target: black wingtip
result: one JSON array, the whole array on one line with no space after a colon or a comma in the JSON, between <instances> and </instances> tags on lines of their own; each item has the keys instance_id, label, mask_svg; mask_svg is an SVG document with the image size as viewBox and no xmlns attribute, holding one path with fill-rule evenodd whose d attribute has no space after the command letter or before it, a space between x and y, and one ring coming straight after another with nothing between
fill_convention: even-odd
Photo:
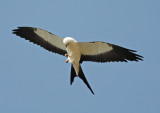
<instances>
[{"instance_id":1,"label":"black wingtip","mask_svg":"<svg viewBox=\"0 0 160 113\"><path fill-rule=\"evenodd\" d=\"M16 34L18 30L19 29L13 29L12 32L14 34Z\"/></svg>"}]
</instances>

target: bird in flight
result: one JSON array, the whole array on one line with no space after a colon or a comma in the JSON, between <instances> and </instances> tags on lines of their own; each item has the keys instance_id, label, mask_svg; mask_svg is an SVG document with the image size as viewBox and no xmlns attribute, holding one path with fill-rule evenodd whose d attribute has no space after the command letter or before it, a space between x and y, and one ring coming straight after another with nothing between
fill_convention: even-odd
<instances>
[{"instance_id":1,"label":"bird in flight","mask_svg":"<svg viewBox=\"0 0 160 113\"><path fill-rule=\"evenodd\" d=\"M45 30L39 28L29 27L17 27L19 28L13 30L13 34L15 34L18 36L36 44L39 45L47 50L52 52L57 53L66 57L67 57L66 63L71 63L71 73L70 84L72 85L73 82L75 77L77 77L81 78L93 94L95 94L94 93L87 80L83 72L80 64L84 61L101 62L99 63L110 62L118 62L137 61L143 60L143 56L141 56L135 53L136 52L135 50L131 50L120 46L109 43L99 41L91 42L77 42L74 38L70 37L65 37L64 39L49 32Z\"/></svg>"}]
</instances>

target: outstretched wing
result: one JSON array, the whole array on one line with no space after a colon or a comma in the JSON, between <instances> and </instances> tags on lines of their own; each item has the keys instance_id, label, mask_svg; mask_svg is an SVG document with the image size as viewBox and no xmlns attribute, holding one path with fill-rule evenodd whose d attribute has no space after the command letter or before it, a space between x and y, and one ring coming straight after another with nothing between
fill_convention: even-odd
<instances>
[{"instance_id":1,"label":"outstretched wing","mask_svg":"<svg viewBox=\"0 0 160 113\"><path fill-rule=\"evenodd\" d=\"M120 62L135 61L144 60L142 59L143 57L139 55L134 53L135 51L136 53L136 51L124 48L113 44L102 42L96 41L98 42L78 42L78 44L80 48L81 54L82 54L81 56L81 60L80 62L86 61L101 62L115 62L115 61L117 62L122 61Z\"/></svg>"},{"instance_id":2,"label":"outstretched wing","mask_svg":"<svg viewBox=\"0 0 160 113\"><path fill-rule=\"evenodd\" d=\"M16 35L21 37L27 40L29 40L29 41L41 46L42 47L49 51L63 55L66 53L67 53L65 45L63 43L63 39L45 30L39 28L27 27L18 27L18 29L14 29L13 32L13 34L17 34Z\"/></svg>"}]
</instances>

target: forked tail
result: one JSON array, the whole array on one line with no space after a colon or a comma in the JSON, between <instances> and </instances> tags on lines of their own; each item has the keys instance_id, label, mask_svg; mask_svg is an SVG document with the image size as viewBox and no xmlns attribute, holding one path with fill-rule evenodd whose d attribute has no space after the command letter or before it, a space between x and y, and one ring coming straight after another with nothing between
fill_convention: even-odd
<instances>
[{"instance_id":1,"label":"forked tail","mask_svg":"<svg viewBox=\"0 0 160 113\"><path fill-rule=\"evenodd\" d=\"M70 84L72 85L73 82L75 77L78 77L82 79L84 83L85 83L92 93L93 95L94 93L87 80L82 70L81 66L79 66L79 72L78 76L77 76L74 68L72 64L71 69L71 75Z\"/></svg>"}]
</instances>

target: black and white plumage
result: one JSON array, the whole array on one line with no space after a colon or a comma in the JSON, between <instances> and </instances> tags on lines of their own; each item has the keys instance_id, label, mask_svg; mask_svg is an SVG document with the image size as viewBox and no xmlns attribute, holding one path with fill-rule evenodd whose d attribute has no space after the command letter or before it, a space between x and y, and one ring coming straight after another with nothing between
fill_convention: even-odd
<instances>
[{"instance_id":1,"label":"black and white plumage","mask_svg":"<svg viewBox=\"0 0 160 113\"><path fill-rule=\"evenodd\" d=\"M94 95L94 93L85 77L81 67L80 64L81 63L84 61L101 62L101 63L106 62L117 62L138 61L143 60L143 57L135 53L136 51L128 49L112 44L98 41L94 42L78 42L74 39L70 37L67 37L63 39L45 30L39 28L27 27L18 27L18 29L15 29L13 30L13 34L17 34L16 35L26 39L27 40L41 46L42 47L49 51L63 55L67 57L66 63L68 62L72 63L71 70L71 85L73 82L75 77L80 77L91 91Z\"/></svg>"}]
</instances>

